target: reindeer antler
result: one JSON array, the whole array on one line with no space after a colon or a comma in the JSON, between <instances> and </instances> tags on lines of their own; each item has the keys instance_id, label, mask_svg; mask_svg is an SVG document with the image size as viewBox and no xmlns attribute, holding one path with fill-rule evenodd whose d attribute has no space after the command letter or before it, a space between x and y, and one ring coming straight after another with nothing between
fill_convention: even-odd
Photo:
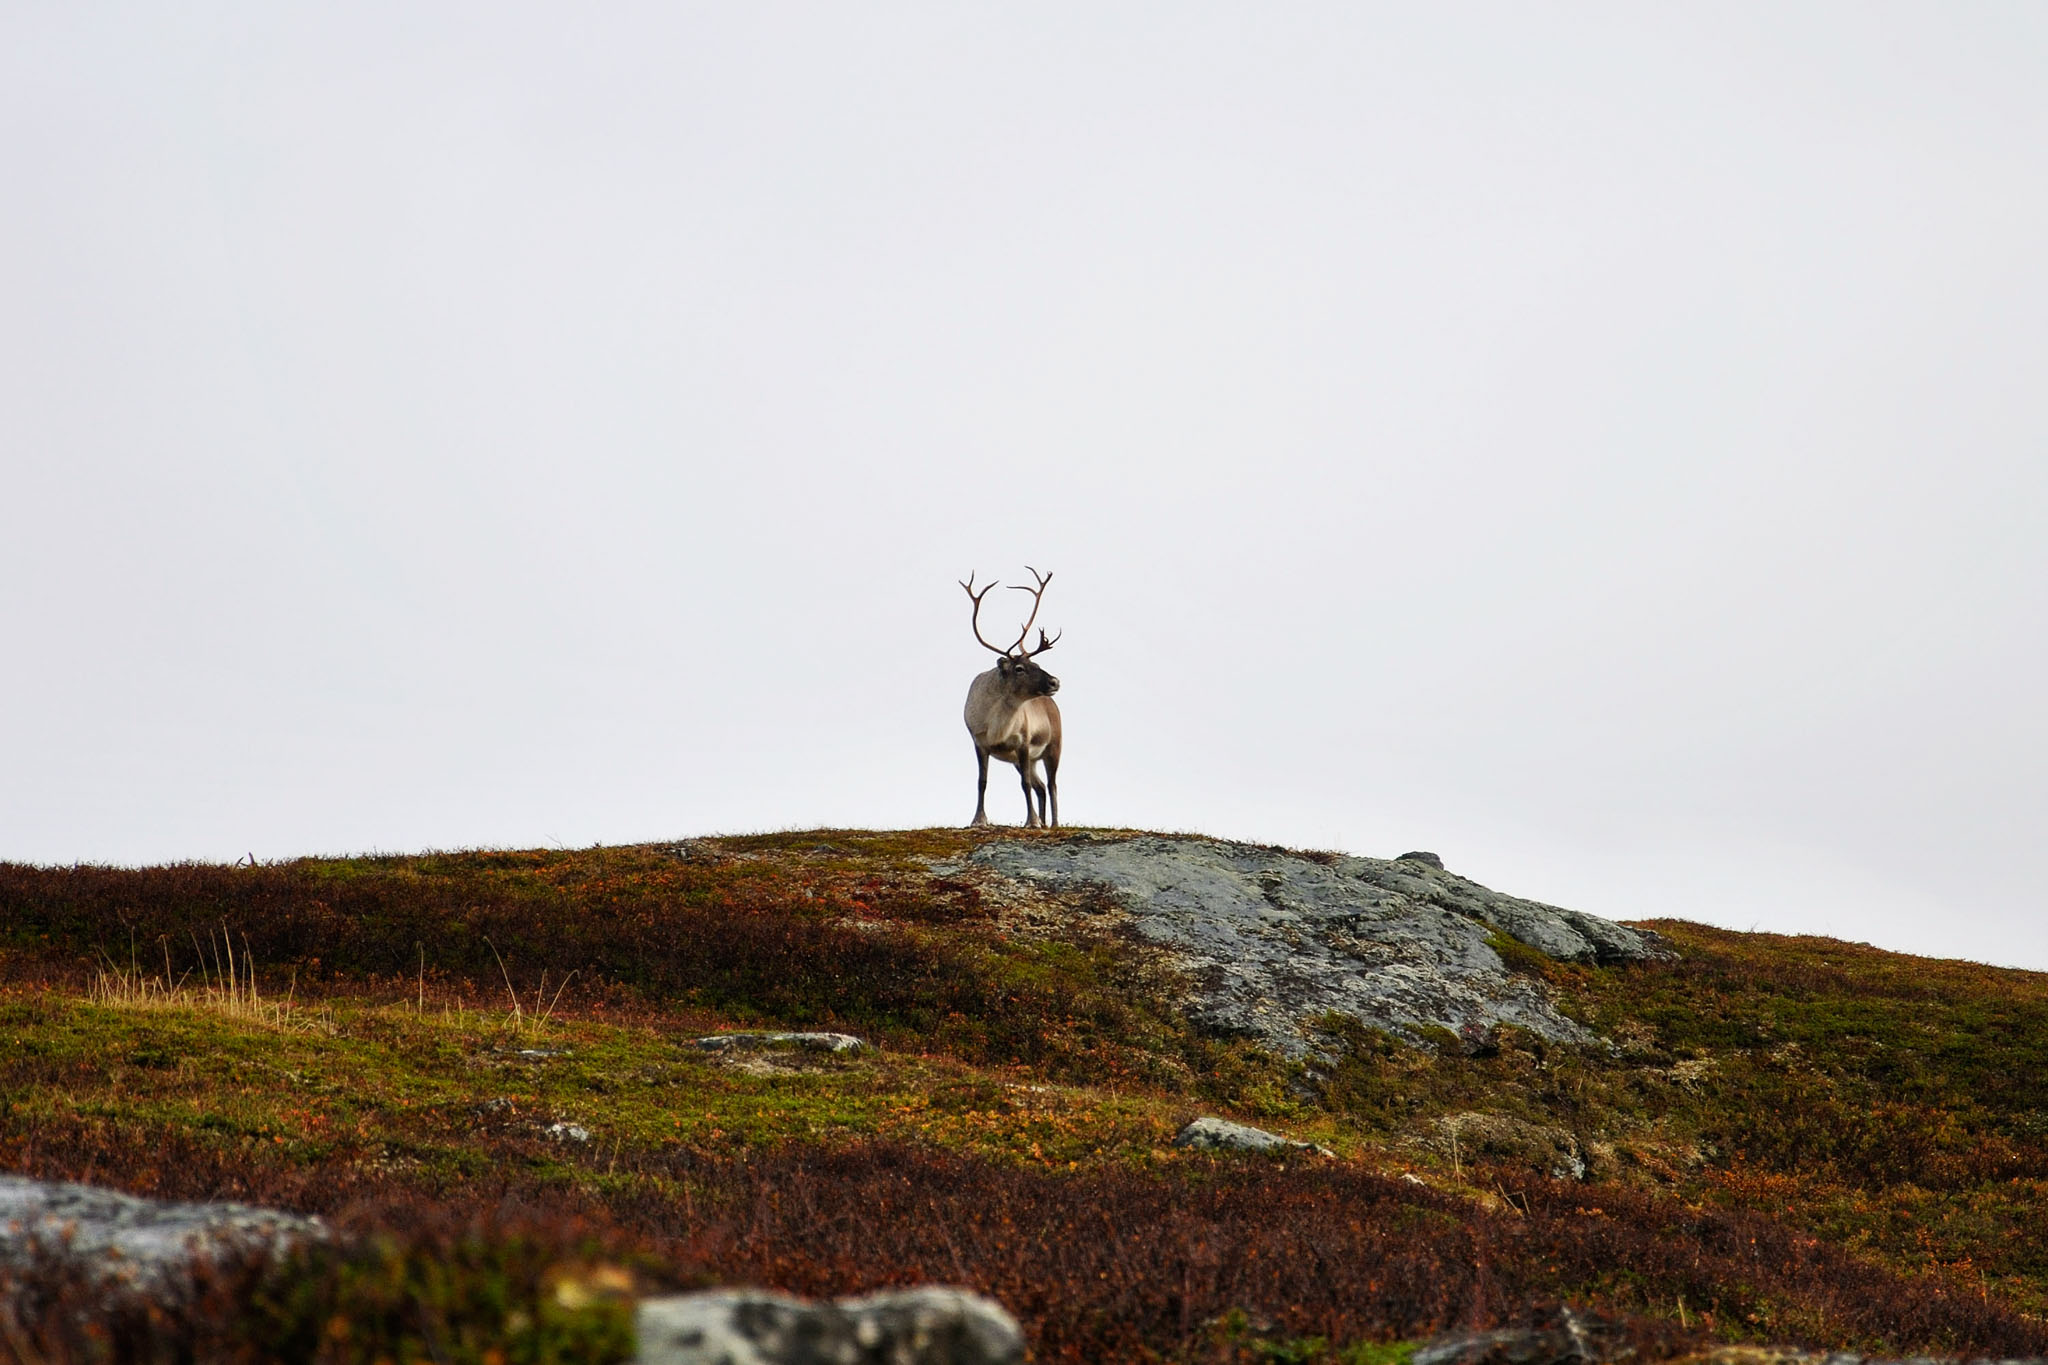
<instances>
[{"instance_id":1,"label":"reindeer antler","mask_svg":"<svg viewBox=\"0 0 2048 1365\"><path fill-rule=\"evenodd\" d=\"M1035 588L1012 584L1012 590L1025 591L1034 595L1033 607L1017 639L1006 653L1014 653L1021 647L1028 636L1042 602L1043 594L1053 575L1049 573L1042 575L1028 564L1027 569L1037 582ZM1044 642L1038 650L1030 651L1025 657L1051 647L1051 642ZM1041 629L1041 641L1044 641L1044 633Z\"/></svg>"},{"instance_id":2,"label":"reindeer antler","mask_svg":"<svg viewBox=\"0 0 2048 1365\"><path fill-rule=\"evenodd\" d=\"M972 625L977 640L986 648L1003 656L1007 657L1008 652L993 645L980 635L978 625L978 613L982 600L988 592L999 585L999 581L994 581L982 588L980 593L974 592L973 583L974 575L972 572L969 579L960 584L973 602L974 606Z\"/></svg>"},{"instance_id":3,"label":"reindeer antler","mask_svg":"<svg viewBox=\"0 0 2048 1365\"><path fill-rule=\"evenodd\" d=\"M979 632L978 622L979 608L988 592L1000 585L999 581L992 581L977 593L973 587L974 575L960 584L974 604L973 629L977 640L986 648L1006 658L1013 655L1030 658L1051 648L1060 637L1058 633L1049 638L1043 628L1039 630L1040 641L1036 648L1019 653L1035 621L1043 594L1053 575L1049 573L1041 575L1033 568L1026 566L1036 582L1036 588L1011 584L1013 590L1025 591L1034 595L1033 607L1015 642L1006 650L989 643Z\"/></svg>"}]
</instances>

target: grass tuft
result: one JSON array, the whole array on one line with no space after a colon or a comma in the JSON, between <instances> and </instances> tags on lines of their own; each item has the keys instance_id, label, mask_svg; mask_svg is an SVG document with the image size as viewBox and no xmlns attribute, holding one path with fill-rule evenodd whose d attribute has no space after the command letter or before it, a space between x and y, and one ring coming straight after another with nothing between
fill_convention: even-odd
<instances>
[{"instance_id":1,"label":"grass tuft","mask_svg":"<svg viewBox=\"0 0 2048 1365\"><path fill-rule=\"evenodd\" d=\"M283 999L264 996L245 936L241 953L236 953L231 933L223 923L217 935L211 930L203 946L195 936L192 942L199 965L174 977L167 950L163 974L145 973L133 960L125 969L102 952L85 994L96 1005L127 1010L197 1010L238 1021L274 1028L323 1027L330 1022L323 1016L308 1016L295 1010L296 981Z\"/></svg>"}]
</instances>

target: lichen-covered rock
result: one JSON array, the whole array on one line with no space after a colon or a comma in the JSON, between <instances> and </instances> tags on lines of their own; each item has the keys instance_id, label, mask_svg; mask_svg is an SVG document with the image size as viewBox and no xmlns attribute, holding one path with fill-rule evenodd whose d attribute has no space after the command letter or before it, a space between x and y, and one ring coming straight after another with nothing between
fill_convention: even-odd
<instances>
[{"instance_id":1,"label":"lichen-covered rock","mask_svg":"<svg viewBox=\"0 0 2048 1365\"><path fill-rule=\"evenodd\" d=\"M1196 1150L1266 1152L1304 1151L1324 1155L1331 1155L1327 1148L1293 1139L1255 1127L1211 1116L1196 1118L1183 1127L1173 1140L1174 1146Z\"/></svg>"},{"instance_id":2,"label":"lichen-covered rock","mask_svg":"<svg viewBox=\"0 0 2048 1365\"><path fill-rule=\"evenodd\" d=\"M147 1288L173 1285L196 1258L211 1258L328 1235L321 1220L232 1203L169 1203L138 1198L110 1190L75 1183L43 1181L21 1176L0 1175L0 1265L25 1264L40 1253L70 1258L111 1279Z\"/></svg>"},{"instance_id":3,"label":"lichen-covered rock","mask_svg":"<svg viewBox=\"0 0 2048 1365\"><path fill-rule=\"evenodd\" d=\"M707 1036L694 1040L690 1046L707 1051L740 1051L778 1049L821 1051L837 1054L851 1054L867 1050L869 1045L858 1036L833 1032L734 1032Z\"/></svg>"},{"instance_id":4,"label":"lichen-covered rock","mask_svg":"<svg viewBox=\"0 0 2048 1365\"><path fill-rule=\"evenodd\" d=\"M929 1286L819 1304L764 1290L724 1290L647 1300L638 1305L636 1365L1013 1365L1025 1355L1022 1332L1007 1311L990 1300L962 1290Z\"/></svg>"},{"instance_id":5,"label":"lichen-covered rock","mask_svg":"<svg viewBox=\"0 0 2048 1365\"><path fill-rule=\"evenodd\" d=\"M1107 888L1126 912L1136 932L1178 962L1195 984L1190 1010L1197 1022L1224 1033L1250 1037L1290 1057L1314 1052L1317 1020L1330 1012L1348 1015L1418 1042L1432 1029L1448 1030L1475 1047L1494 1024L1514 1024L1560 1041L1586 1041L1587 1031L1558 1012L1540 981L1510 971L1489 940L1497 932L1559 960L1609 964L1670 956L1657 936L1593 916L1497 893L1413 853L1395 861L1307 854L1194 838L1076 836L1064 839L995 839L972 852L967 864L1054 892Z\"/></svg>"}]
</instances>

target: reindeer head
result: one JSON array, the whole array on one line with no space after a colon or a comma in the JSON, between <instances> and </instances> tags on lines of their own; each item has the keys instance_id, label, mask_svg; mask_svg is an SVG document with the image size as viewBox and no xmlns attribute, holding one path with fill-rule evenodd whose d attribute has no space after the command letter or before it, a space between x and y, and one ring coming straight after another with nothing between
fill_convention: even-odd
<instances>
[{"instance_id":1,"label":"reindeer head","mask_svg":"<svg viewBox=\"0 0 2048 1365\"><path fill-rule=\"evenodd\" d=\"M997 674L1011 694L1019 699L1040 696L1050 696L1057 692L1060 685L1059 679L1045 670L1029 656L1005 657L997 664Z\"/></svg>"},{"instance_id":2,"label":"reindeer head","mask_svg":"<svg viewBox=\"0 0 2048 1365\"><path fill-rule=\"evenodd\" d=\"M1027 565L1036 582L1036 587L1013 585L1013 589L1031 593L1034 598L1033 607L1017 638L1008 649L998 648L979 634L978 618L981 601L997 583L992 581L977 593L973 586L973 575L961 585L975 605L972 625L977 641L1000 656L996 672L1008 692L1018 699L1053 695L1059 688L1059 680L1041 667L1034 657L1050 650L1060 637L1056 635L1049 637L1041 627L1037 646L1028 650L1022 648L1035 620L1044 591L1053 574L1040 575Z\"/></svg>"}]
</instances>

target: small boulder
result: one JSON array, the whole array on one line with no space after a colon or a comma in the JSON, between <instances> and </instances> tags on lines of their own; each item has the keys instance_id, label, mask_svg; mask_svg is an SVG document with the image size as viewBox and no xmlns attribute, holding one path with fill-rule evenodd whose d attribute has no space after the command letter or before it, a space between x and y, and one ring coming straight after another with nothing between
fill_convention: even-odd
<instances>
[{"instance_id":1,"label":"small boulder","mask_svg":"<svg viewBox=\"0 0 2048 1365\"><path fill-rule=\"evenodd\" d=\"M1333 1155L1328 1149L1254 1127L1211 1116L1196 1118L1184 1127L1173 1140L1175 1146L1195 1150L1267 1152L1304 1151L1326 1156Z\"/></svg>"},{"instance_id":2,"label":"small boulder","mask_svg":"<svg viewBox=\"0 0 2048 1365\"><path fill-rule=\"evenodd\" d=\"M868 1050L870 1045L855 1035L832 1032L735 1032L713 1035L696 1039L690 1045L700 1050L716 1052L785 1049L823 1051L835 1054L853 1054Z\"/></svg>"},{"instance_id":3,"label":"small boulder","mask_svg":"<svg viewBox=\"0 0 2048 1365\"><path fill-rule=\"evenodd\" d=\"M1420 863L1439 870L1445 870L1444 862L1437 853L1425 851L1411 851L1399 855L1396 861Z\"/></svg>"},{"instance_id":4,"label":"small boulder","mask_svg":"<svg viewBox=\"0 0 2048 1365\"><path fill-rule=\"evenodd\" d=\"M925 1286L820 1304L764 1290L724 1290L644 1300L637 1308L638 1365L952 1365L1015 1365L1024 1358L1024 1339L1018 1324L999 1304L964 1290Z\"/></svg>"}]
</instances>

